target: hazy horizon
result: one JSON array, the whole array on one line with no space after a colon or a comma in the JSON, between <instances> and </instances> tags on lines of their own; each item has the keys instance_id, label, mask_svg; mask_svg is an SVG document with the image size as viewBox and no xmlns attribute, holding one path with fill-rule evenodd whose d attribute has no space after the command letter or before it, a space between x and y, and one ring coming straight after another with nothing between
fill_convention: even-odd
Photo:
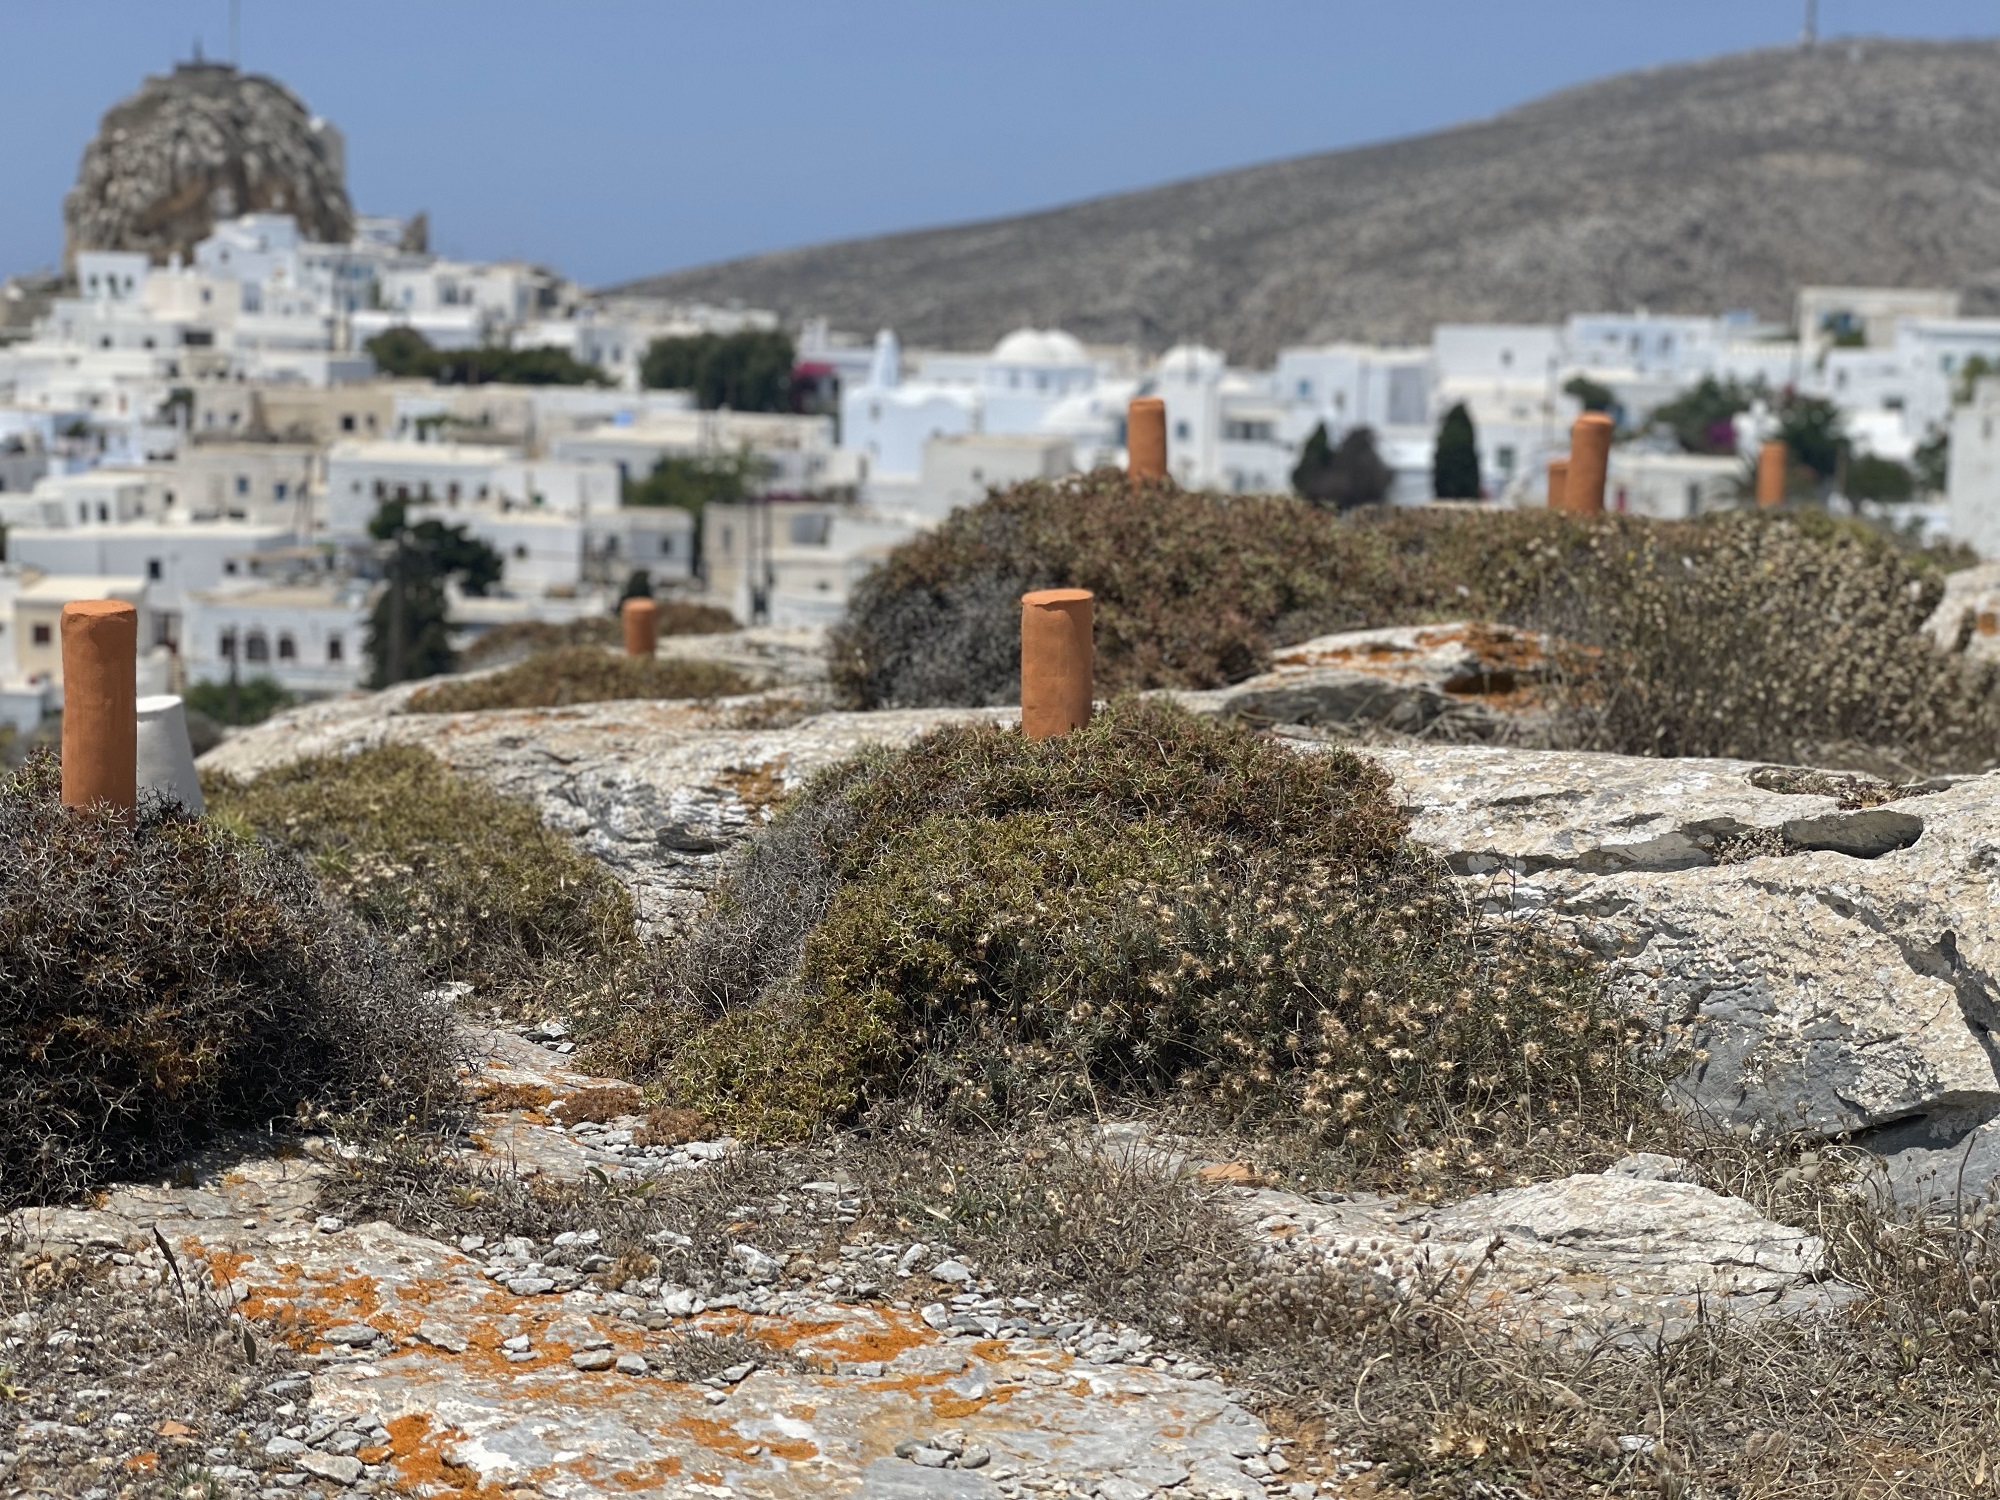
<instances>
[{"instance_id":1,"label":"hazy horizon","mask_svg":"<svg viewBox=\"0 0 2000 1500\"><path fill-rule=\"evenodd\" d=\"M467 258L538 260L593 286L796 245L1011 215L1285 157L1332 150L1447 128L1607 74L1797 41L1802 3L1693 0L1668 14L1562 0L1525 0L1501 13L1433 3L1387 8L1250 0L1224 8L1191 0L1066 6L1047 0L979 8L871 0L834 11L789 0L747 8L604 1L559 9L527 0L436 0L420 9L360 0L334 10L243 0L241 65L280 78L345 134L350 194L360 212L430 212L435 248ZM4 23L11 56L27 60L0 101L0 123L14 148L0 157L0 274L55 264L62 250L61 199L103 111L201 44L210 58L229 55L228 0L107 0L85 7L36 6ZM1820 0L1820 34L1932 39L1995 34L2000 11L1990 0Z\"/></svg>"}]
</instances>

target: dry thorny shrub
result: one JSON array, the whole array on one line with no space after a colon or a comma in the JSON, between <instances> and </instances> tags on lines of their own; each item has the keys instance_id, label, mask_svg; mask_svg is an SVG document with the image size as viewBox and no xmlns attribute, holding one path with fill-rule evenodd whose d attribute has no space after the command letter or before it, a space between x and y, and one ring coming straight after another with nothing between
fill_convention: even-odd
<instances>
[{"instance_id":1,"label":"dry thorny shrub","mask_svg":"<svg viewBox=\"0 0 2000 1500\"><path fill-rule=\"evenodd\" d=\"M629 896L602 865L582 853L568 836L545 825L535 807L456 775L421 747L391 745L348 756L311 756L244 782L211 777L204 782L212 820L252 831L308 859L326 890L375 930L431 983L470 982L479 1000L517 1011L563 1010L581 1019L632 981L629 975L646 961Z\"/></svg>"},{"instance_id":2,"label":"dry thorny shrub","mask_svg":"<svg viewBox=\"0 0 2000 1500\"><path fill-rule=\"evenodd\" d=\"M1492 1180L1498 1153L1552 1130L1573 1155L1653 1093L1625 1022L1606 1008L1594 967L1533 923L1484 924L1466 905L1440 861L1412 844L1381 769L1336 748L1302 755L1240 727L1129 699L1076 734L1039 742L983 725L942 729L902 754L853 761L817 780L732 867L695 932L666 955L658 991L592 1056L747 1135L789 1139L860 1116L917 1113L959 1122L997 1122L1156 1103L1196 1110L1218 1124L1289 1121L1363 1174L1401 1176L1416 1152L1432 1171Z\"/></svg>"},{"instance_id":3,"label":"dry thorny shrub","mask_svg":"<svg viewBox=\"0 0 2000 1500\"><path fill-rule=\"evenodd\" d=\"M898 549L858 587L834 642L834 682L860 707L1014 703L1019 689L1014 622L1024 589L1076 585L1097 593L1097 680L1106 691L1216 687L1260 671L1274 648L1329 631L1472 617L1531 627L1567 642L1553 740L1573 748L1863 765L1899 775L1985 768L2000 737L2000 704L1991 673L1937 647L1921 629L1942 590L1932 567L1868 530L1814 513L1735 514L1676 524L1531 511L1370 512L1344 519L1283 496L1224 496L1133 485L1108 469L1067 481L1026 483L993 496Z\"/></svg>"},{"instance_id":4,"label":"dry thorny shrub","mask_svg":"<svg viewBox=\"0 0 2000 1500\"><path fill-rule=\"evenodd\" d=\"M108 1177L143 1173L172 1162L214 1130L331 1111L393 1121L428 1114L455 1099L458 1046L447 1012L416 997L413 976L368 933L329 904L295 858L169 804L149 803L129 822L108 808L70 810L59 803L60 772L50 756L0 779L0 1206L62 1200Z\"/></svg>"},{"instance_id":5,"label":"dry thorny shrub","mask_svg":"<svg viewBox=\"0 0 2000 1500\"><path fill-rule=\"evenodd\" d=\"M638 699L710 699L751 693L756 684L736 669L714 662L673 658L634 658L586 645L555 648L485 675L450 679L419 689L406 701L406 713L441 713L557 707L606 701Z\"/></svg>"}]
</instances>

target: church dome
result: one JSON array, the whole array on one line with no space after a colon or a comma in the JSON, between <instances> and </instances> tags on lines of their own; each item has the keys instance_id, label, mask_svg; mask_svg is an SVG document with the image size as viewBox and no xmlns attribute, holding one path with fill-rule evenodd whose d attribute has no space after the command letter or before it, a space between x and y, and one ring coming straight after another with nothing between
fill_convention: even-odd
<instances>
[{"instance_id":1,"label":"church dome","mask_svg":"<svg viewBox=\"0 0 2000 1500\"><path fill-rule=\"evenodd\" d=\"M222 220L257 212L292 215L304 239L342 243L351 236L353 217L344 182L344 146L339 132L328 122L311 116L299 99L275 79L240 72L230 65L196 61L146 79L138 91L106 111L97 134L85 149L76 184L64 200L67 263L81 250L143 251L162 264L175 253L191 259L193 247Z\"/></svg>"},{"instance_id":2,"label":"church dome","mask_svg":"<svg viewBox=\"0 0 2000 1500\"><path fill-rule=\"evenodd\" d=\"M1041 366L1063 366L1089 364L1089 359L1080 342L1066 332L1057 329L1045 330L1022 328L1009 333L998 342L991 353L995 362Z\"/></svg>"}]
</instances>

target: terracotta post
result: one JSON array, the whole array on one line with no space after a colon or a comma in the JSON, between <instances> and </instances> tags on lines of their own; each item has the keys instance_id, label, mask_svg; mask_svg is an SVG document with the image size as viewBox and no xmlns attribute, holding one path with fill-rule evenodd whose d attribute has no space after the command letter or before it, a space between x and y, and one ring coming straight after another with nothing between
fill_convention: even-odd
<instances>
[{"instance_id":1,"label":"terracotta post","mask_svg":"<svg viewBox=\"0 0 2000 1500\"><path fill-rule=\"evenodd\" d=\"M1569 466L1568 458L1556 458L1548 461L1547 470L1547 507L1552 510L1566 509L1566 482Z\"/></svg>"},{"instance_id":2,"label":"terracotta post","mask_svg":"<svg viewBox=\"0 0 2000 1500\"><path fill-rule=\"evenodd\" d=\"M136 667L137 611L133 604L112 600L91 600L66 603L60 621L64 698L61 734L61 803L70 807L107 803L129 814L137 807L137 748Z\"/></svg>"},{"instance_id":3,"label":"terracotta post","mask_svg":"<svg viewBox=\"0 0 2000 1500\"><path fill-rule=\"evenodd\" d=\"M1057 736L1088 724L1093 702L1093 594L1085 589L1052 589L1022 595L1021 658L1022 733L1031 740Z\"/></svg>"},{"instance_id":4,"label":"terracotta post","mask_svg":"<svg viewBox=\"0 0 2000 1500\"><path fill-rule=\"evenodd\" d=\"M1759 506L1774 506L1782 504L1785 496L1786 470L1788 459L1788 447L1782 440L1773 439L1764 441L1759 451L1756 473L1756 499Z\"/></svg>"},{"instance_id":5,"label":"terracotta post","mask_svg":"<svg viewBox=\"0 0 2000 1500\"><path fill-rule=\"evenodd\" d=\"M1129 477L1134 481L1164 478L1168 475L1165 402L1159 397L1136 397L1129 402L1127 436Z\"/></svg>"},{"instance_id":6,"label":"terracotta post","mask_svg":"<svg viewBox=\"0 0 2000 1500\"><path fill-rule=\"evenodd\" d=\"M1584 412L1573 425L1571 451L1564 482L1564 509L1579 513L1598 513L1603 511L1609 455L1613 433L1613 422L1609 415L1601 412Z\"/></svg>"},{"instance_id":7,"label":"terracotta post","mask_svg":"<svg viewBox=\"0 0 2000 1500\"><path fill-rule=\"evenodd\" d=\"M655 655L657 644L657 606L651 598L633 597L623 601L620 612L623 632L624 651L628 656L650 658Z\"/></svg>"}]
</instances>

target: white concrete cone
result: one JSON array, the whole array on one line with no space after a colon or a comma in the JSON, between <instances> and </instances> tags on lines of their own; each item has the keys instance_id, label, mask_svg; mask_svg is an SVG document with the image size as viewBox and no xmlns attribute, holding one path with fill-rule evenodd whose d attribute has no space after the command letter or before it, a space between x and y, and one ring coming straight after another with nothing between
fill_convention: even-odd
<instances>
[{"instance_id":1,"label":"white concrete cone","mask_svg":"<svg viewBox=\"0 0 2000 1500\"><path fill-rule=\"evenodd\" d=\"M137 789L142 796L152 790L179 801L188 811L199 815L206 810L186 724L183 700L178 695L156 695L137 698Z\"/></svg>"}]
</instances>

